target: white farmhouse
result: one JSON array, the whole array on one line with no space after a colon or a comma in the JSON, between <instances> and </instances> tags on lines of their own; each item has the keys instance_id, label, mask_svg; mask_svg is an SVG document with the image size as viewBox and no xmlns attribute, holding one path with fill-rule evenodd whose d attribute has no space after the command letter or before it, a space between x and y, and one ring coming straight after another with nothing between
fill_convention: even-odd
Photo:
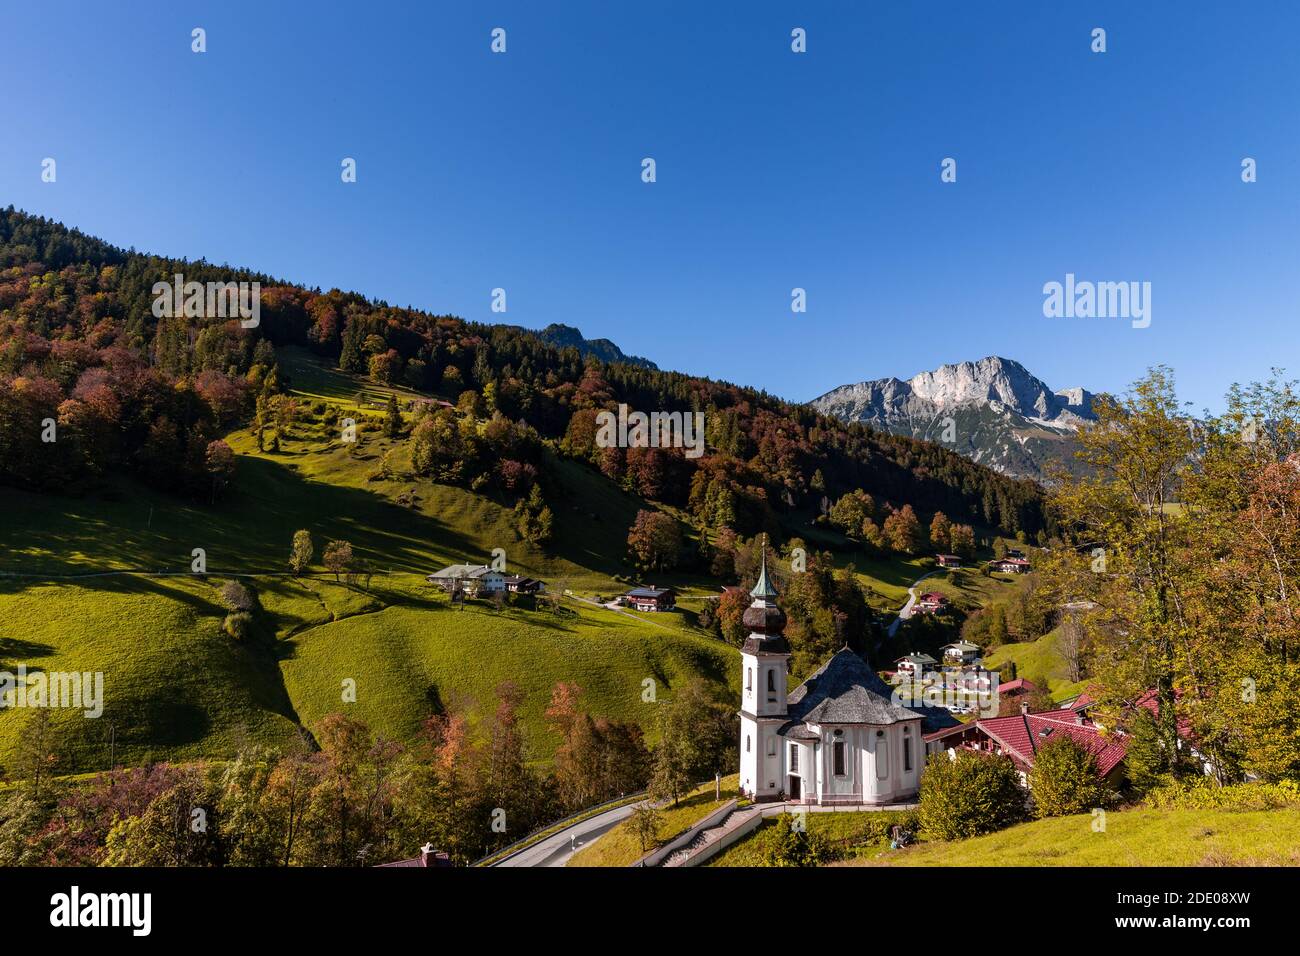
<instances>
[{"instance_id":1,"label":"white farmhouse","mask_svg":"<svg viewBox=\"0 0 1300 956\"><path fill-rule=\"evenodd\" d=\"M488 594L507 591L506 575L502 572L485 565L455 564L429 575L426 579L429 583L437 585L450 594L462 589L472 595Z\"/></svg>"}]
</instances>

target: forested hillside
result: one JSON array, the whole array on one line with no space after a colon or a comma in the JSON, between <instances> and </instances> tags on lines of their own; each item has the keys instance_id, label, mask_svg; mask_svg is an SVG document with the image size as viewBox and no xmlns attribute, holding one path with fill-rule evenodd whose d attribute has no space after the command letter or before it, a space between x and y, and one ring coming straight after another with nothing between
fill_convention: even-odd
<instances>
[{"instance_id":1,"label":"forested hillside","mask_svg":"<svg viewBox=\"0 0 1300 956\"><path fill-rule=\"evenodd\" d=\"M850 490L862 489L889 507L904 506L1033 536L1045 527L1039 489L1030 482L1008 479L935 445L845 424L749 387L625 364L604 364L571 348L559 349L518 328L480 324L391 305L350 292L311 290L255 272L135 253L11 208L0 212L0 482L27 488L72 489L111 470L129 470L155 487L198 498L211 493L225 453L217 440L234 422L273 420L286 383L274 347L302 345L343 370L468 403L470 410L501 424L469 435L447 407L426 416L411 436L414 460L435 480L522 496L537 482L544 440L645 497L681 507L702 530L728 527L744 535L777 528L784 512L814 513ZM595 447L595 413L620 403L639 410L700 411L706 414L708 454L691 461L679 449ZM152 285L181 273L186 281L261 282L261 325L246 330L235 320L154 317ZM41 422L57 419L60 440L43 443Z\"/></svg>"}]
</instances>

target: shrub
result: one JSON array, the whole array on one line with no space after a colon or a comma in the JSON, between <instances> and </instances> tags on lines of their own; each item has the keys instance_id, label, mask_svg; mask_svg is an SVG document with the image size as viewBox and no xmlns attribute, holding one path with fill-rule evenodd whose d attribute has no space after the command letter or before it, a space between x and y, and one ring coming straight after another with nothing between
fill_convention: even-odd
<instances>
[{"instance_id":1,"label":"shrub","mask_svg":"<svg viewBox=\"0 0 1300 956\"><path fill-rule=\"evenodd\" d=\"M995 831L1024 820L1027 798L1010 758L961 750L954 759L943 753L931 755L922 779L919 812L922 831L929 838L943 840L961 839Z\"/></svg>"},{"instance_id":2,"label":"shrub","mask_svg":"<svg viewBox=\"0 0 1300 956\"><path fill-rule=\"evenodd\" d=\"M1039 748L1029 779L1036 818L1041 818L1082 813L1104 804L1109 796L1109 788L1098 774L1096 757L1092 752L1068 737L1061 737L1047 743Z\"/></svg>"},{"instance_id":3,"label":"shrub","mask_svg":"<svg viewBox=\"0 0 1300 956\"><path fill-rule=\"evenodd\" d=\"M1208 778L1202 778L1190 783L1167 783L1152 790L1143 802L1154 809L1214 809L1243 812L1275 809L1300 804L1300 783L1288 780L1277 783L1244 783L1218 787Z\"/></svg>"},{"instance_id":4,"label":"shrub","mask_svg":"<svg viewBox=\"0 0 1300 956\"><path fill-rule=\"evenodd\" d=\"M793 814L781 813L764 852L764 863L770 867L812 867L826 861L829 855L825 842L819 835L809 832L805 827L792 825Z\"/></svg>"},{"instance_id":5,"label":"shrub","mask_svg":"<svg viewBox=\"0 0 1300 956\"><path fill-rule=\"evenodd\" d=\"M221 599L229 611L236 612L250 612L253 608L253 598L248 589L240 582L236 580L230 580L223 585L220 592Z\"/></svg>"},{"instance_id":6,"label":"shrub","mask_svg":"<svg viewBox=\"0 0 1300 956\"><path fill-rule=\"evenodd\" d=\"M227 635L238 641L242 641L250 634L253 620L252 615L244 611L236 611L227 615L223 623L223 629Z\"/></svg>"}]
</instances>

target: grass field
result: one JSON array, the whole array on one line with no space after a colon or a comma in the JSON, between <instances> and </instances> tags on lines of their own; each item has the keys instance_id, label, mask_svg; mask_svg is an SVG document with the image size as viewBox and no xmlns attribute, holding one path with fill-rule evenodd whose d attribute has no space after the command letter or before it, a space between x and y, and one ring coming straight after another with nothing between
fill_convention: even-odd
<instances>
[{"instance_id":1,"label":"grass field","mask_svg":"<svg viewBox=\"0 0 1300 956\"><path fill-rule=\"evenodd\" d=\"M1094 832L1092 815L1078 815L1025 823L994 834L957 842L924 844L853 861L847 865L957 866L1155 866L1300 865L1300 808L1292 807L1265 811L1237 812L1222 810L1161 810L1139 809L1108 813L1104 832Z\"/></svg>"},{"instance_id":2,"label":"grass field","mask_svg":"<svg viewBox=\"0 0 1300 956\"><path fill-rule=\"evenodd\" d=\"M61 773L108 767L110 744L119 763L229 756L246 743L286 745L329 712L346 712L393 739L409 740L425 718L453 704L472 710L491 706L496 685L513 680L525 694L521 715L533 757L547 760L555 744L543 716L554 682L567 679L583 687L585 704L594 714L639 722L654 740L654 703L642 703L643 682L652 679L659 702L692 676L702 676L724 698L738 695L739 667L735 650L684 625L657 627L612 612L582 608L572 617L512 609L497 611L475 603L453 610L443 596L404 582L376 582L371 594L326 580L246 579L258 596L257 635L238 643L220 630L225 611L218 598L219 578L120 576L64 584L0 585L0 669L103 672L105 708L101 718L84 720L78 711L54 710ZM11 764L31 711L0 711L0 764ZM343 685L354 681L356 702L343 702Z\"/></svg>"},{"instance_id":3,"label":"grass field","mask_svg":"<svg viewBox=\"0 0 1300 956\"><path fill-rule=\"evenodd\" d=\"M677 806L667 805L660 810L660 843L666 843L682 833L694 824L720 809L727 801L737 797L738 775L730 775L721 779L721 800L715 799L716 788L713 782L701 786L682 799ZM633 834L630 821L624 821L570 858L567 865L577 867L617 867L630 866L644 855L637 837Z\"/></svg>"}]
</instances>

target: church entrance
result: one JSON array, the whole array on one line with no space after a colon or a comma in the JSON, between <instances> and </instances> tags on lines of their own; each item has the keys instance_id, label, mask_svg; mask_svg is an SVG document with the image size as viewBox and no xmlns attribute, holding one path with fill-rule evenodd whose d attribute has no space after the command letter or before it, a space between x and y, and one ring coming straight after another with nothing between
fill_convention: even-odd
<instances>
[{"instance_id":1,"label":"church entrance","mask_svg":"<svg viewBox=\"0 0 1300 956\"><path fill-rule=\"evenodd\" d=\"M789 774L788 781L788 792L790 800L797 800L801 799L801 777Z\"/></svg>"}]
</instances>

